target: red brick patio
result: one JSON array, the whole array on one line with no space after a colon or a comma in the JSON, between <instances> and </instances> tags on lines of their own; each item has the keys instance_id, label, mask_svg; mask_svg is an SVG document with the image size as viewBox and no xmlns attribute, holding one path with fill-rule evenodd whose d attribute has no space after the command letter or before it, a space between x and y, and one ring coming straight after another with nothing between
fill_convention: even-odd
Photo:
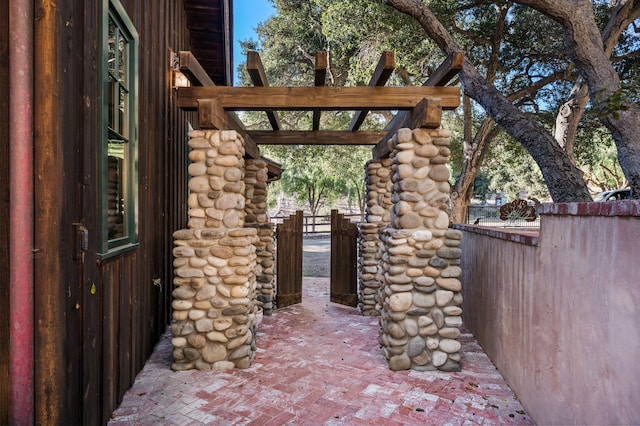
<instances>
[{"instance_id":1,"label":"red brick patio","mask_svg":"<svg viewBox=\"0 0 640 426\"><path fill-rule=\"evenodd\" d=\"M321 424L384 425L533 424L510 388L471 334L464 330L460 340L462 344L462 373L404 371L392 372L379 352L377 318L360 316L359 310L329 303L328 278L305 278L302 304L276 311L272 317L265 317L258 333L258 350L250 369L225 372L197 371L174 372L170 370L171 346L169 336L164 337L114 414L110 425L198 425L202 424L225 425L317 425Z\"/></svg>"}]
</instances>

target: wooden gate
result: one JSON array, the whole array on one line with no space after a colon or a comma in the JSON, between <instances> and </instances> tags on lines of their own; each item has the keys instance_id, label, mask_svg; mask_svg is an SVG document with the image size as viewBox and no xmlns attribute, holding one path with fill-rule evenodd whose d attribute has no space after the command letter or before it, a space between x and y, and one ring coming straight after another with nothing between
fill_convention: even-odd
<instances>
[{"instance_id":1,"label":"wooden gate","mask_svg":"<svg viewBox=\"0 0 640 426\"><path fill-rule=\"evenodd\" d=\"M356 307L358 303L357 284L357 225L346 218L336 210L331 210L331 278L330 301L336 303Z\"/></svg>"},{"instance_id":2,"label":"wooden gate","mask_svg":"<svg viewBox=\"0 0 640 426\"><path fill-rule=\"evenodd\" d=\"M277 269L276 274L277 278L276 301L277 308L281 308L301 302L302 296L302 266L303 244L303 212L298 210L295 214L284 220L283 224L278 224L276 229L277 251Z\"/></svg>"}]
</instances>

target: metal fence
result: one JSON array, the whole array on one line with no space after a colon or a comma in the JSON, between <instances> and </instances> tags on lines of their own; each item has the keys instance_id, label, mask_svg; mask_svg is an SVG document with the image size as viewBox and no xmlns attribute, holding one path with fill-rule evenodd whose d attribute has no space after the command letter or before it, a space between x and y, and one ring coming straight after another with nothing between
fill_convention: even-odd
<instances>
[{"instance_id":1,"label":"metal fence","mask_svg":"<svg viewBox=\"0 0 640 426\"><path fill-rule=\"evenodd\" d=\"M505 220L500 220L500 206L488 205L483 205L479 206L473 205L469 205L467 212L467 216L466 223L471 224L476 224L489 227L518 228L539 228L540 224L540 218L538 215L534 221L527 221L520 218L516 218Z\"/></svg>"}]
</instances>

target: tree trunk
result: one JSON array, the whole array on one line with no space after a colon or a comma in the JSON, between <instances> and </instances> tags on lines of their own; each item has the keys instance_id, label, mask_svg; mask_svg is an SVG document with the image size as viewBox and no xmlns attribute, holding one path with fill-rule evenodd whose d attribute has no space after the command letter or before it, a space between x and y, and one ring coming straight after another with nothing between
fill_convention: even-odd
<instances>
[{"instance_id":1,"label":"tree trunk","mask_svg":"<svg viewBox=\"0 0 640 426\"><path fill-rule=\"evenodd\" d=\"M552 198L556 202L589 201L591 197L578 169L573 165L566 153L547 130L540 124L514 106L512 102L481 76L470 60L466 59L460 74L464 93L482 106L493 120L517 140L530 154L539 166ZM460 50L454 40L427 6L420 0L386 0L387 3L398 10L415 18L427 33L447 55Z\"/></svg>"},{"instance_id":2,"label":"tree trunk","mask_svg":"<svg viewBox=\"0 0 640 426\"><path fill-rule=\"evenodd\" d=\"M463 150L464 158L460 176L453 186L451 191L452 213L452 219L454 223L465 223L467 210L473 195L475 177L483 161L484 156L494 138L499 134L500 130L489 117L486 117L475 136L473 141L469 143L465 142Z\"/></svg>"},{"instance_id":3,"label":"tree trunk","mask_svg":"<svg viewBox=\"0 0 640 426\"><path fill-rule=\"evenodd\" d=\"M561 106L556 119L555 137L558 142L565 150L575 165L574 146L579 123L589 100L588 87L586 83L582 77L578 77L571 92L569 100ZM640 14L640 7L633 7L631 0L624 3L620 3L613 11L607 24L602 34L605 54L609 57L625 28L631 24Z\"/></svg>"},{"instance_id":4,"label":"tree trunk","mask_svg":"<svg viewBox=\"0 0 640 426\"><path fill-rule=\"evenodd\" d=\"M596 22L591 3L586 0L517 0L518 3L529 6L559 22L564 29L567 51L589 88L589 94L596 108L603 105L621 88L620 79L610 61L602 41L601 35ZM601 118L601 122L611 133L618 151L618 160L625 175L631 186L633 198L640 198L640 111L634 103L629 102L624 106L629 109L607 114ZM628 1L618 7L629 7L634 13L640 10L640 1Z\"/></svg>"},{"instance_id":5,"label":"tree trunk","mask_svg":"<svg viewBox=\"0 0 640 426\"><path fill-rule=\"evenodd\" d=\"M572 90L568 101L561 106L556 119L556 124L554 134L556 140L564 149L571 161L575 164L575 159L574 148L579 124L589 99L587 86L582 78L578 77Z\"/></svg>"}]
</instances>

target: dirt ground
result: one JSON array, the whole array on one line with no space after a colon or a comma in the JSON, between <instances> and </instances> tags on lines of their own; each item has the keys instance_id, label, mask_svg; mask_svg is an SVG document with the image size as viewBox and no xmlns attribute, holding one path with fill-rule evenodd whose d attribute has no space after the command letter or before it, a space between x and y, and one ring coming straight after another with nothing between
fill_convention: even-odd
<instances>
[{"instance_id":1,"label":"dirt ground","mask_svg":"<svg viewBox=\"0 0 640 426\"><path fill-rule=\"evenodd\" d=\"M303 276L308 277L330 277L330 239L328 236L321 238L305 238L303 245Z\"/></svg>"}]
</instances>

